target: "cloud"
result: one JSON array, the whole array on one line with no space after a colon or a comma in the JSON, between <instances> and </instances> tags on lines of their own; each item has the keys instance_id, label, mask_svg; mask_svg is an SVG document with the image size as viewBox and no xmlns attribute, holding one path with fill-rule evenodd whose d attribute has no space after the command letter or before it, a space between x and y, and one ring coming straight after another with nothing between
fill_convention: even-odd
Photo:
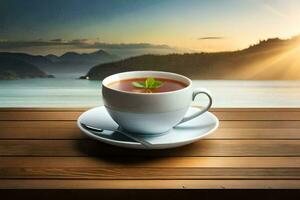
<instances>
[{"instance_id":1,"label":"cloud","mask_svg":"<svg viewBox=\"0 0 300 200\"><path fill-rule=\"evenodd\" d=\"M226 37L214 36L211 36L207 37L201 37L197 39L199 40L216 40L223 39Z\"/></svg>"},{"instance_id":2,"label":"cloud","mask_svg":"<svg viewBox=\"0 0 300 200\"><path fill-rule=\"evenodd\" d=\"M6 40L8 41L0 41L0 49L12 49L16 48L33 47L50 46L60 45L65 44L60 41L44 41L40 40L32 41L12 41Z\"/></svg>"},{"instance_id":3,"label":"cloud","mask_svg":"<svg viewBox=\"0 0 300 200\"><path fill-rule=\"evenodd\" d=\"M167 45L158 45L146 43L117 43L119 44L113 43L107 43L97 42L92 45L89 45L95 48L113 49L170 49L172 48Z\"/></svg>"},{"instance_id":4,"label":"cloud","mask_svg":"<svg viewBox=\"0 0 300 200\"><path fill-rule=\"evenodd\" d=\"M82 44L86 44L90 42L90 40L89 39L81 38L79 39L74 39L68 42L70 44L78 44L78 45Z\"/></svg>"},{"instance_id":5,"label":"cloud","mask_svg":"<svg viewBox=\"0 0 300 200\"><path fill-rule=\"evenodd\" d=\"M55 38L57 39L47 40L41 40L43 39L28 41L8 41L0 40L0 49L14 49L18 48L35 47L41 47L62 46L68 46L86 49L88 48L93 49L118 49L122 50L125 49L172 49L170 46L166 45L161 45L146 43L111 43L99 42L87 39L75 39L67 41L60 38Z\"/></svg>"}]
</instances>

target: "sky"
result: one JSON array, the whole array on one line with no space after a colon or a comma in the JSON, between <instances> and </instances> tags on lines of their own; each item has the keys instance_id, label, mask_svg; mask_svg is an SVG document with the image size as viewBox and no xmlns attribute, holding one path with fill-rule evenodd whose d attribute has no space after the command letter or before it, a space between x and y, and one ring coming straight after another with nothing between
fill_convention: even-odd
<instances>
[{"instance_id":1,"label":"sky","mask_svg":"<svg viewBox=\"0 0 300 200\"><path fill-rule=\"evenodd\" d=\"M114 51L141 51L145 50L157 52L169 52L173 51L184 52L207 51L207 52L239 50L256 43L260 40L274 37L287 38L300 34L300 0L294 0L171 0L38 0L0 0L0 51L18 51L36 54L45 54L52 53L58 55L70 50L82 52L103 49Z\"/></svg>"}]
</instances>

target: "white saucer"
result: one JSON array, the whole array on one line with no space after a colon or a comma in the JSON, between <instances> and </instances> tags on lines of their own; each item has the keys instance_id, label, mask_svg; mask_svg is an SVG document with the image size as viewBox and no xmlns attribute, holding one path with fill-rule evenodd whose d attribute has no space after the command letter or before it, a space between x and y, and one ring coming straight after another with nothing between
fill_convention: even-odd
<instances>
[{"instance_id":1,"label":"white saucer","mask_svg":"<svg viewBox=\"0 0 300 200\"><path fill-rule=\"evenodd\" d=\"M157 136L145 135L139 135L139 137L148 142L152 144L151 149L164 149L177 147L192 143L208 135L217 129L219 122L218 118L210 112L207 112L194 119L184 123L172 129L166 133ZM139 149L146 149L146 147L139 143L117 132L109 131L104 132L106 133L97 133L82 127L81 123L94 127L101 129L101 128L105 128L107 123L111 123L108 126L118 128L118 126L109 115L104 106L100 106L89 110L80 115L77 121L77 125L84 133L90 137L103 142L109 144L121 147ZM198 108L192 107L188 110L187 115L188 115L198 110Z\"/></svg>"}]
</instances>

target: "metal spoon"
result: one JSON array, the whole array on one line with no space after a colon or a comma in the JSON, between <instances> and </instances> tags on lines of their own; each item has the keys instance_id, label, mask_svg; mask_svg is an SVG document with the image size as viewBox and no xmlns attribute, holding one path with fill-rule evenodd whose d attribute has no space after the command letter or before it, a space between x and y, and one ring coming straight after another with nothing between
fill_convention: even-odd
<instances>
[{"instance_id":1,"label":"metal spoon","mask_svg":"<svg viewBox=\"0 0 300 200\"><path fill-rule=\"evenodd\" d=\"M81 122L82 123L80 123L83 128L90 130L95 132L102 133L105 131L112 131L117 132L141 144L145 147L148 148L152 148L153 146L153 144L149 143L151 142L145 141L145 140L132 135L133 134L126 133L128 132L123 131L119 128L115 129L112 128L108 129L103 129L95 127L85 124Z\"/></svg>"}]
</instances>

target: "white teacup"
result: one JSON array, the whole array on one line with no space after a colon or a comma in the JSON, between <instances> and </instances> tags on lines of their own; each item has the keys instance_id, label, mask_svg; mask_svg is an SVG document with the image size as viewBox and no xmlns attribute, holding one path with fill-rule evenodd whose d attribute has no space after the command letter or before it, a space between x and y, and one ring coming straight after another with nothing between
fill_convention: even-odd
<instances>
[{"instance_id":1,"label":"white teacup","mask_svg":"<svg viewBox=\"0 0 300 200\"><path fill-rule=\"evenodd\" d=\"M175 73L156 71L132 71L130 72L125 72L112 75L104 79L102 83L102 94L105 107L115 122L119 124L124 129L131 132L145 134L156 134L165 132L179 124L190 120L208 111L212 104L212 97L206 89L197 89L193 91L192 86L192 81L186 77ZM187 86L182 89L168 92L156 93L144 93L128 92L110 88L108 85L113 82L126 79L139 78L146 78L148 77L163 78L170 79L182 82L187 85ZM209 101L207 106L190 116L184 117L192 102L198 94L204 94L208 97Z\"/></svg>"}]
</instances>

